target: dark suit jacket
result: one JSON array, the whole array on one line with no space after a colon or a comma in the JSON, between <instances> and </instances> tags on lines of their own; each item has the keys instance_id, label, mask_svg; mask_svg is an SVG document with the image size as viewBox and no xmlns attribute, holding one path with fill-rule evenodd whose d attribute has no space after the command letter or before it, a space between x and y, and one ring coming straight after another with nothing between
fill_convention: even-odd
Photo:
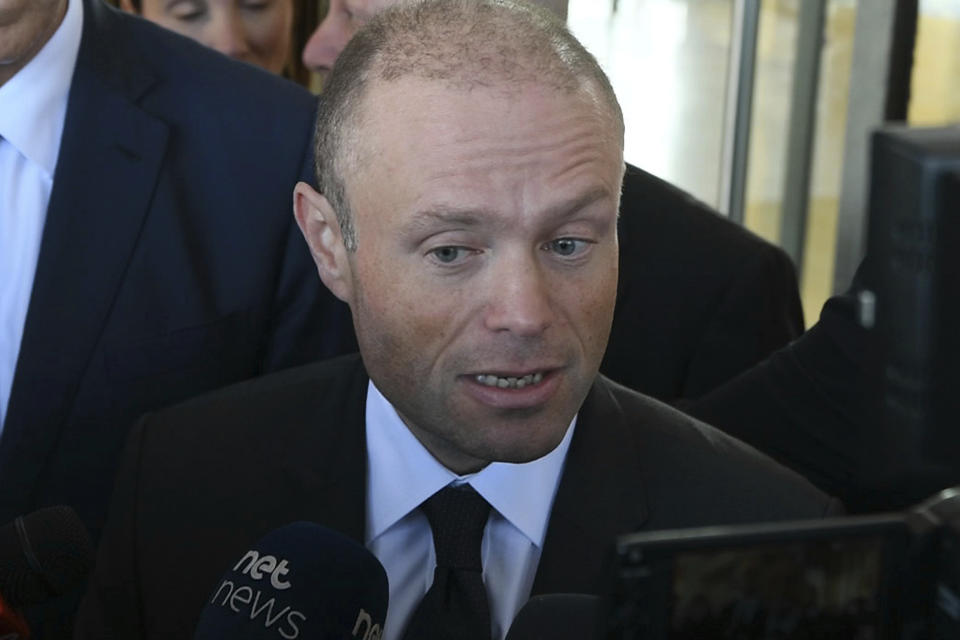
<instances>
[{"instance_id":1,"label":"dark suit jacket","mask_svg":"<svg viewBox=\"0 0 960 640\"><path fill-rule=\"evenodd\" d=\"M98 0L84 0L84 25L30 304L0 447L0 524L45 505L63 503L74 506L95 537L102 526L122 443L137 418L145 412L257 374L351 350L339 342L349 321L346 308L322 287L292 215L292 190L297 178L309 179L315 99L297 86L227 58L137 18L118 13Z\"/></svg>"},{"instance_id":2,"label":"dark suit jacket","mask_svg":"<svg viewBox=\"0 0 960 640\"><path fill-rule=\"evenodd\" d=\"M620 211L620 281L613 328L600 372L623 384L664 401L697 397L722 384L790 342L804 331L804 322L794 267L785 252L723 217L685 192L642 170L628 165L624 180Z\"/></svg>"},{"instance_id":3,"label":"dark suit jacket","mask_svg":"<svg viewBox=\"0 0 960 640\"><path fill-rule=\"evenodd\" d=\"M700 398L679 404L681 409L749 443L805 476L822 489L841 497L850 510L861 511L864 505L856 487L858 471L868 429L880 419L875 401L879 396L880 353L873 336L856 322L855 291L828 300L821 314L820 321L800 338L761 363Z\"/></svg>"},{"instance_id":4,"label":"dark suit jacket","mask_svg":"<svg viewBox=\"0 0 960 640\"><path fill-rule=\"evenodd\" d=\"M312 520L362 541L365 527L366 453L364 411L368 379L357 355L262 377L145 418L133 432L123 461L94 576L77 622L80 638L189 638L218 577L264 533L293 520ZM553 510L533 590L534 594L556 592L599 593L605 591L603 560L617 534L640 530L824 516L839 506L791 472L739 442L660 403L599 376L582 407Z\"/></svg>"},{"instance_id":5,"label":"dark suit jacket","mask_svg":"<svg viewBox=\"0 0 960 640\"><path fill-rule=\"evenodd\" d=\"M819 322L803 336L768 359L699 399L681 405L682 409L740 438L805 476L823 490L840 497L854 513L905 509L960 480L955 465L943 466L909 448L912 443L903 441L902 426L888 422L884 409L884 377L887 345L879 329L867 330L858 322L858 294L864 289L883 292L879 271L885 267L869 256L863 261L848 292L831 298L822 309Z\"/></svg>"}]
</instances>

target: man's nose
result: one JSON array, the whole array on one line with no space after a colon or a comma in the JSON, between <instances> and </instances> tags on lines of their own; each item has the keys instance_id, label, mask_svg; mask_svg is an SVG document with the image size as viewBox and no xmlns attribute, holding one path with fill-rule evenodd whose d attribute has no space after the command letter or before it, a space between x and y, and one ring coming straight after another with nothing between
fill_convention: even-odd
<instances>
[{"instance_id":1,"label":"man's nose","mask_svg":"<svg viewBox=\"0 0 960 640\"><path fill-rule=\"evenodd\" d=\"M302 58L304 65L315 71L328 71L332 69L337 57L346 45L352 34L347 33L348 30L342 19L331 12L310 36L303 50Z\"/></svg>"},{"instance_id":2,"label":"man's nose","mask_svg":"<svg viewBox=\"0 0 960 640\"><path fill-rule=\"evenodd\" d=\"M246 59L250 52L246 35L246 29L240 16L233 11L219 12L212 16L205 33L204 44L234 58L241 59Z\"/></svg>"},{"instance_id":3,"label":"man's nose","mask_svg":"<svg viewBox=\"0 0 960 640\"><path fill-rule=\"evenodd\" d=\"M531 337L541 334L553 323L554 313L549 282L543 267L534 255L502 260L490 273L485 322L487 329L494 331L508 331L520 336Z\"/></svg>"}]
</instances>

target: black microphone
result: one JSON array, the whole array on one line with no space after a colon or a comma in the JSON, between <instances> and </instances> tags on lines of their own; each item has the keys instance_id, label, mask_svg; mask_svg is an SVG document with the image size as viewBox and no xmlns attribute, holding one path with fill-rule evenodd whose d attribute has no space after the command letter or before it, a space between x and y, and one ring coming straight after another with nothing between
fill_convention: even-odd
<instances>
[{"instance_id":1,"label":"black microphone","mask_svg":"<svg viewBox=\"0 0 960 640\"><path fill-rule=\"evenodd\" d=\"M0 528L0 593L9 606L21 608L41 603L65 593L84 579L92 566L93 550L88 532L74 510L65 506L55 506L37 510Z\"/></svg>"},{"instance_id":2,"label":"black microphone","mask_svg":"<svg viewBox=\"0 0 960 640\"><path fill-rule=\"evenodd\" d=\"M603 601L598 596L582 594L546 594L532 597L521 608L510 627L505 640L598 640L604 637L605 630Z\"/></svg>"},{"instance_id":3,"label":"black microphone","mask_svg":"<svg viewBox=\"0 0 960 640\"><path fill-rule=\"evenodd\" d=\"M380 562L363 546L327 528L308 522L295 522L270 532L239 558L220 580L202 612L193 640L381 640L389 593L386 574Z\"/></svg>"}]
</instances>

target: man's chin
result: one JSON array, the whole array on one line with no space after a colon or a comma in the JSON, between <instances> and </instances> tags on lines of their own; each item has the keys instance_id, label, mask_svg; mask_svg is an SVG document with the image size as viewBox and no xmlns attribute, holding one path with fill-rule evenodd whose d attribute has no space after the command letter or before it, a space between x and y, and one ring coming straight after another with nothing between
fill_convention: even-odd
<instances>
[{"instance_id":1,"label":"man's chin","mask_svg":"<svg viewBox=\"0 0 960 640\"><path fill-rule=\"evenodd\" d=\"M552 452L559 446L567 432L570 423L566 423L562 429L553 430L548 434L533 440L527 439L521 442L504 443L498 446L490 447L487 453L491 461L519 464L529 463L544 457Z\"/></svg>"}]
</instances>

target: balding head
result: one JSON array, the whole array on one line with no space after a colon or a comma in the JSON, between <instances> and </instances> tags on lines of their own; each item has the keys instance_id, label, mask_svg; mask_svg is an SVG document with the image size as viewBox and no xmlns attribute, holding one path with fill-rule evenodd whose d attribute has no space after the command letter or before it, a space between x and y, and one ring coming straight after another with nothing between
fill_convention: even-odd
<instances>
[{"instance_id":1,"label":"balding head","mask_svg":"<svg viewBox=\"0 0 960 640\"><path fill-rule=\"evenodd\" d=\"M333 66L337 57L357 30L378 12L388 7L398 4L405 0L328 0L327 10L322 21L310 36L302 53L302 59L305 66L325 76ZM567 15L567 0L535 0L535 4L546 7L565 20Z\"/></svg>"},{"instance_id":2,"label":"balding head","mask_svg":"<svg viewBox=\"0 0 960 640\"><path fill-rule=\"evenodd\" d=\"M361 135L365 99L374 83L392 84L404 79L423 80L465 92L488 89L508 93L524 87L539 86L564 94L580 94L609 116L618 144L622 150L623 123L620 108L609 81L595 60L552 13L537 6L514 0L424 0L399 4L378 14L353 37L340 56L326 87L318 116L315 153L318 186L336 211L347 248L353 251L357 242L351 218L347 187L351 173L361 165Z\"/></svg>"}]
</instances>

